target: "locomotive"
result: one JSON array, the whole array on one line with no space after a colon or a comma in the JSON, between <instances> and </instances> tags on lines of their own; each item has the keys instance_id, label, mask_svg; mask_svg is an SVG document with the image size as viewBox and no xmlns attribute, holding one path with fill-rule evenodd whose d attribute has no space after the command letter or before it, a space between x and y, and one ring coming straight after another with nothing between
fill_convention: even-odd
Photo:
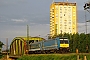
<instances>
[{"instance_id":1,"label":"locomotive","mask_svg":"<svg viewBox=\"0 0 90 60\"><path fill-rule=\"evenodd\" d=\"M65 53L69 52L69 39L66 37L58 37L56 38L47 40L39 41L41 42L31 43L29 45L29 52L27 53L32 54L38 54L41 53L39 54L43 53L41 54L47 53L45 54L50 53Z\"/></svg>"}]
</instances>

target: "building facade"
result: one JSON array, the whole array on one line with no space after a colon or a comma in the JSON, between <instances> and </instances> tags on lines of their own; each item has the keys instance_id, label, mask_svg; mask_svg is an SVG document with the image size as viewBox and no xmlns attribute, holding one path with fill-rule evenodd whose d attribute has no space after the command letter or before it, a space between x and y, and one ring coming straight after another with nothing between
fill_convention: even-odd
<instances>
[{"instance_id":1,"label":"building facade","mask_svg":"<svg viewBox=\"0 0 90 60\"><path fill-rule=\"evenodd\" d=\"M50 6L50 35L52 36L65 33L73 33L71 34L77 33L77 8L76 3L62 2L53 2Z\"/></svg>"}]
</instances>

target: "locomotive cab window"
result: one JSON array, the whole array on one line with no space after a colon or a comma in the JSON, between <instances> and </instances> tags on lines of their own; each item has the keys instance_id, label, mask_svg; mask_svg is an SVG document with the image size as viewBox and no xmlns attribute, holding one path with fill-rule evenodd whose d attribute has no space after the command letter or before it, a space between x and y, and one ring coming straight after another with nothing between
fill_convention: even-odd
<instances>
[{"instance_id":1,"label":"locomotive cab window","mask_svg":"<svg viewBox=\"0 0 90 60\"><path fill-rule=\"evenodd\" d=\"M38 42L38 40L35 40L35 42Z\"/></svg>"},{"instance_id":2,"label":"locomotive cab window","mask_svg":"<svg viewBox=\"0 0 90 60\"><path fill-rule=\"evenodd\" d=\"M34 40L30 40L29 43L34 43Z\"/></svg>"},{"instance_id":3,"label":"locomotive cab window","mask_svg":"<svg viewBox=\"0 0 90 60\"><path fill-rule=\"evenodd\" d=\"M60 39L60 43L63 44L68 44L68 39Z\"/></svg>"}]
</instances>

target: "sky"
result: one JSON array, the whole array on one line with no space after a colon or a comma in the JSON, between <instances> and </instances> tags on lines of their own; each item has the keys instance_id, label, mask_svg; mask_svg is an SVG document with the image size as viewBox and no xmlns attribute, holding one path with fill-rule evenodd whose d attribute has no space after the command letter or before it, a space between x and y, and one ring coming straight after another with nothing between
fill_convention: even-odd
<instances>
[{"instance_id":1,"label":"sky","mask_svg":"<svg viewBox=\"0 0 90 60\"><path fill-rule=\"evenodd\" d=\"M49 16L50 12L49 14L50 10L50 5L52 2L52 0L0 0L0 41L2 41L5 45L6 43L6 38L8 38L8 40L9 44L10 44L12 40L16 37L21 36L26 36L27 34L27 25L29 25L29 35L33 37L38 36L42 37L47 38L47 34L51 33L50 32L50 26L49 28L50 22ZM75 2L77 3L77 7L78 23L78 32L80 33L84 33L85 31L85 13L83 7L85 2L87 2L87 0L68 0L70 2ZM88 20L90 19L89 15L90 17L90 13L86 12L87 17L87 21ZM90 29L89 24L90 26L89 22L87 23L88 33L90 32L89 29ZM61 1L59 2L65 1L67 0L55 0L56 1Z\"/></svg>"}]
</instances>

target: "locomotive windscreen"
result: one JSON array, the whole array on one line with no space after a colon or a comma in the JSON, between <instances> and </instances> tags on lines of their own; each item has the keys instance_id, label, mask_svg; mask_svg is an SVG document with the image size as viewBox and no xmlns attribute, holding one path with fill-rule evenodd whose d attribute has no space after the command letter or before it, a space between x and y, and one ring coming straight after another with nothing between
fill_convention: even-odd
<instances>
[{"instance_id":1,"label":"locomotive windscreen","mask_svg":"<svg viewBox=\"0 0 90 60\"><path fill-rule=\"evenodd\" d=\"M68 39L60 39L60 44L68 44L68 42L69 44Z\"/></svg>"}]
</instances>

